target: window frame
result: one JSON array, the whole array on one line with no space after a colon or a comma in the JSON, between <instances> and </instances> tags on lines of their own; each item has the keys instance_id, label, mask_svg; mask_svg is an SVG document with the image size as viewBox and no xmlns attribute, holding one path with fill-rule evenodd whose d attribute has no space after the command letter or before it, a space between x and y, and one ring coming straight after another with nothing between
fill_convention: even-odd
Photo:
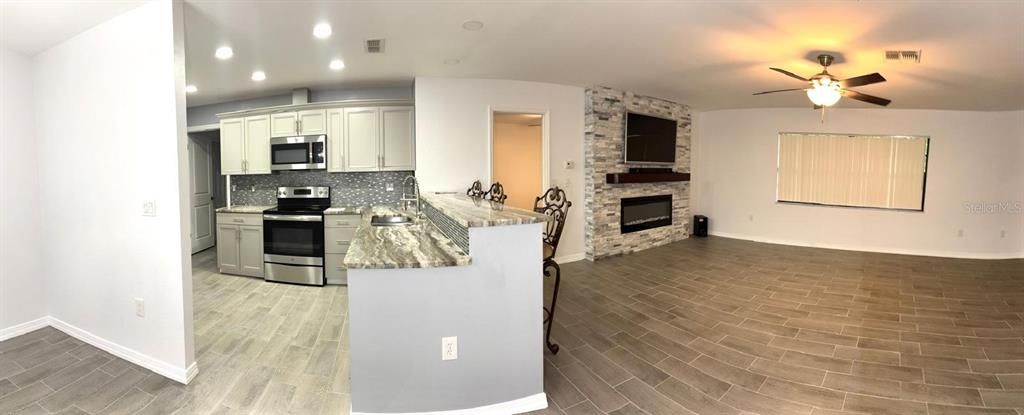
<instances>
[{"instance_id":1,"label":"window frame","mask_svg":"<svg viewBox=\"0 0 1024 415\"><path fill-rule=\"evenodd\" d=\"M776 137L776 159L775 204L848 208L904 212L925 212L929 166L931 151L931 136L925 135L890 134L839 133L795 131L779 131ZM896 208L868 206L846 205L812 202L780 200L779 193L782 137L787 134L796 135L827 135L853 137L879 137L925 139L924 170L921 184L922 188L920 209Z\"/></svg>"}]
</instances>

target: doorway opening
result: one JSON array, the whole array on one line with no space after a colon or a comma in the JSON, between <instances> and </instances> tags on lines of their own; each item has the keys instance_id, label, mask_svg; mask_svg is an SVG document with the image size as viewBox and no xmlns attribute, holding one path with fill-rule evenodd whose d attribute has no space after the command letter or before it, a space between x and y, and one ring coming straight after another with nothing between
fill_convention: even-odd
<instances>
[{"instance_id":1,"label":"doorway opening","mask_svg":"<svg viewBox=\"0 0 1024 415\"><path fill-rule=\"evenodd\" d=\"M547 183L545 164L546 156L545 139L545 115L537 112L517 112L495 111L492 114L491 166L491 182L501 182L508 197L505 204L517 208L532 210L537 196L543 194Z\"/></svg>"},{"instance_id":2,"label":"doorway opening","mask_svg":"<svg viewBox=\"0 0 1024 415\"><path fill-rule=\"evenodd\" d=\"M199 132L192 132L188 134L188 146L190 202L191 224L190 230L191 248L192 254L211 248L216 244L216 233L215 210L226 205L226 187L225 178L221 175L219 135L219 130Z\"/></svg>"}]
</instances>

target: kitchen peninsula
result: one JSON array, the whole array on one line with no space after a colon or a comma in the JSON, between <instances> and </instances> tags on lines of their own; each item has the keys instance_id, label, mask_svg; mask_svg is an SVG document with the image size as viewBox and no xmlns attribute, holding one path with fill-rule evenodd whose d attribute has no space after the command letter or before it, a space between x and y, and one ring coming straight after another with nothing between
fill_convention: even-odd
<instances>
[{"instance_id":1,"label":"kitchen peninsula","mask_svg":"<svg viewBox=\"0 0 1024 415\"><path fill-rule=\"evenodd\" d=\"M455 194L423 194L422 211L413 224L397 226L372 226L369 217L394 212L365 212L344 260L348 269L352 414L444 412L464 413L516 413L539 409L547 405L543 384L543 290L541 233L548 216ZM442 338L457 337L455 353L442 353Z\"/></svg>"}]
</instances>

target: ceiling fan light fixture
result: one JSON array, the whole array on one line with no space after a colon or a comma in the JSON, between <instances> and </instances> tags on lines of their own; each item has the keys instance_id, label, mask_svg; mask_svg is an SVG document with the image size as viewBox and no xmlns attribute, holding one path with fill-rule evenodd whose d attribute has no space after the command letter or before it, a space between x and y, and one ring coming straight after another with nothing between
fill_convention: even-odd
<instances>
[{"instance_id":1,"label":"ceiling fan light fixture","mask_svg":"<svg viewBox=\"0 0 1024 415\"><path fill-rule=\"evenodd\" d=\"M839 83L827 77L823 77L818 79L812 80L811 84L811 88L807 89L806 93L811 102L816 105L828 107L837 103L841 97L841 88Z\"/></svg>"}]
</instances>

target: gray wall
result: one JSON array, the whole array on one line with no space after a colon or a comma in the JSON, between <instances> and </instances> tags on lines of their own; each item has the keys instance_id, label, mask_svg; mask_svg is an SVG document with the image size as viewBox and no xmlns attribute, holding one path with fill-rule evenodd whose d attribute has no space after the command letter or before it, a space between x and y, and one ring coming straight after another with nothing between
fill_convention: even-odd
<instances>
[{"instance_id":1,"label":"gray wall","mask_svg":"<svg viewBox=\"0 0 1024 415\"><path fill-rule=\"evenodd\" d=\"M331 190L331 198L332 206L398 206L402 191L401 184L406 176L413 174L413 171L386 172L330 173L323 171L283 171L265 175L232 175L230 193L232 205L276 205L276 191L278 186L329 186ZM386 191L388 183L394 187L393 191Z\"/></svg>"},{"instance_id":2,"label":"gray wall","mask_svg":"<svg viewBox=\"0 0 1024 415\"><path fill-rule=\"evenodd\" d=\"M292 104L291 92L283 94L197 106L187 108L187 126L211 125L220 123L215 114L220 113ZM310 102L323 102L358 99L413 99L413 87L409 86L404 86L369 88L345 88L323 89L310 89Z\"/></svg>"},{"instance_id":3,"label":"gray wall","mask_svg":"<svg viewBox=\"0 0 1024 415\"><path fill-rule=\"evenodd\" d=\"M352 411L367 413L414 413L468 409L522 399L543 393L542 285L540 236L543 224L470 228L471 266L381 270L352 269L348 271L350 327L351 390ZM458 336L458 360L441 361L441 337Z\"/></svg>"}]
</instances>

